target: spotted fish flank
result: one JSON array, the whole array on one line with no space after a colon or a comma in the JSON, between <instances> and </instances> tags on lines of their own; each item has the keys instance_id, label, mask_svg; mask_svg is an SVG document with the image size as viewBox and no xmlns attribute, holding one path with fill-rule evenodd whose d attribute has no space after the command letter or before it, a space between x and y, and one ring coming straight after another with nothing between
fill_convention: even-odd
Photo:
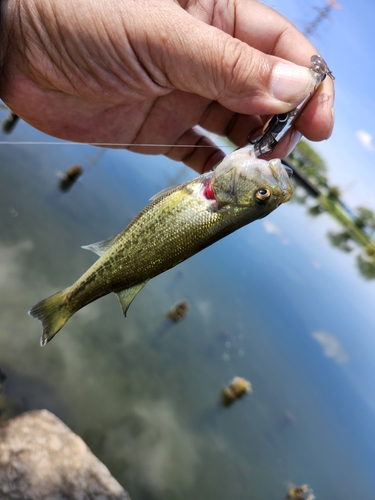
<instances>
[{"instance_id":1,"label":"spotted fish flank","mask_svg":"<svg viewBox=\"0 0 375 500\"><path fill-rule=\"evenodd\" d=\"M229 154L214 170L175 187L166 189L157 195L120 234L101 242L84 247L98 254L99 258L73 285L36 304L29 314L43 323L42 346L49 342L72 315L86 305L112 292L116 294L120 302L124 316L133 299L150 279L169 269L243 226L270 213L282 203L290 199L293 192L289 179L290 172L277 160L264 161L255 157L253 145L248 145Z\"/></svg>"}]
</instances>

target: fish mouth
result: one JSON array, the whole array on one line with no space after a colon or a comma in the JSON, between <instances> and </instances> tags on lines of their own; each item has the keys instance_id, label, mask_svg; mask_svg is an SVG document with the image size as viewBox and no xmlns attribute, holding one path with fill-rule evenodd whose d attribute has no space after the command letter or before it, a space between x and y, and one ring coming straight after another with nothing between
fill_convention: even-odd
<instances>
[{"instance_id":1,"label":"fish mouth","mask_svg":"<svg viewBox=\"0 0 375 500\"><path fill-rule=\"evenodd\" d=\"M282 164L287 173L288 177L291 178L293 174L293 172L292 168L287 165L283 164Z\"/></svg>"},{"instance_id":2,"label":"fish mouth","mask_svg":"<svg viewBox=\"0 0 375 500\"><path fill-rule=\"evenodd\" d=\"M294 189L290 181L291 176L292 178L293 171L290 167L282 163L280 159L274 159L269 161L269 166L271 170L273 176L277 183L282 194L280 204L288 201L293 197Z\"/></svg>"}]
</instances>

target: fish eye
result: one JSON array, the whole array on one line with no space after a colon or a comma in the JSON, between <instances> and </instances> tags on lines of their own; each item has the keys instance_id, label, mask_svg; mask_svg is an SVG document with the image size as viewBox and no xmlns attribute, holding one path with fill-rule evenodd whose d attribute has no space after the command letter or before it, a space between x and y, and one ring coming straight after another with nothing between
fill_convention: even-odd
<instances>
[{"instance_id":1,"label":"fish eye","mask_svg":"<svg viewBox=\"0 0 375 500\"><path fill-rule=\"evenodd\" d=\"M269 199L271 195L271 193L269 189L267 188L260 188L255 194L256 199L259 201L265 201Z\"/></svg>"}]
</instances>

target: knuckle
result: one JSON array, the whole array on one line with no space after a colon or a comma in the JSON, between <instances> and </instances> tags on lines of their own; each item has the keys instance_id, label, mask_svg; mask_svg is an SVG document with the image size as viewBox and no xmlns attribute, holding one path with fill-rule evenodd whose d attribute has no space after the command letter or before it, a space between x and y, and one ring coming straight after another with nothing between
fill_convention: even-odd
<instances>
[{"instance_id":1,"label":"knuckle","mask_svg":"<svg viewBox=\"0 0 375 500\"><path fill-rule=\"evenodd\" d=\"M222 59L222 63L223 67L221 68L223 77L221 87L218 85L219 90L218 99L224 96L240 98L251 93L256 93L257 89L256 85L259 80L259 75L264 73L264 69L259 62L259 58L254 57L254 50L245 43L233 38L228 38L224 45L224 51Z\"/></svg>"}]
</instances>

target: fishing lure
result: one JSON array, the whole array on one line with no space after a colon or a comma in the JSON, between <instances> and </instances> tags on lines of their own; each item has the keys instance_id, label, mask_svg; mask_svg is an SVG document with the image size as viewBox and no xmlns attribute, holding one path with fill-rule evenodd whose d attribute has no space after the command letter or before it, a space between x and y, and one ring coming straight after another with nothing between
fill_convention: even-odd
<instances>
[{"instance_id":1,"label":"fishing lure","mask_svg":"<svg viewBox=\"0 0 375 500\"><path fill-rule=\"evenodd\" d=\"M334 76L323 58L319 55L313 55L310 60L311 64L310 71L312 71L316 79L316 83L314 88L310 94L295 108L289 112L276 115L272 117L262 134L254 140L251 139L252 131L248 137L248 142L254 145L254 151L256 156L268 156L272 154L278 144L292 126L296 119L314 94L327 75L334 81Z\"/></svg>"}]
</instances>

